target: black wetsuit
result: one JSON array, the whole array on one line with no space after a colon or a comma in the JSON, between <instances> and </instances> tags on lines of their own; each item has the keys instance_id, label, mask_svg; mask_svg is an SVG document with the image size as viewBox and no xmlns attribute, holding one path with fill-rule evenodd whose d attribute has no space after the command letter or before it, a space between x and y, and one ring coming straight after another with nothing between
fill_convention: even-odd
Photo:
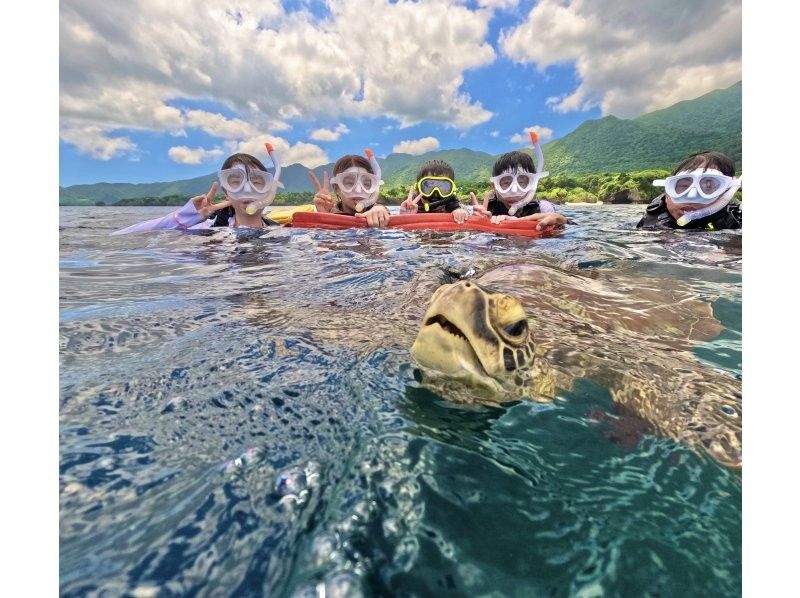
<instances>
[{"instance_id":1,"label":"black wetsuit","mask_svg":"<svg viewBox=\"0 0 800 598\"><path fill-rule=\"evenodd\" d=\"M740 229L742 224L742 212L740 203L730 203L718 212L706 217L691 221L685 226L681 227L669 212L666 206L666 194L662 194L651 201L646 210L645 214L637 224L636 228L655 229L709 230Z\"/></svg>"},{"instance_id":2,"label":"black wetsuit","mask_svg":"<svg viewBox=\"0 0 800 598\"><path fill-rule=\"evenodd\" d=\"M442 199L436 192L428 198L423 197L418 206L418 213L450 213L462 207L456 195L454 194Z\"/></svg>"},{"instance_id":3,"label":"black wetsuit","mask_svg":"<svg viewBox=\"0 0 800 598\"><path fill-rule=\"evenodd\" d=\"M498 199L495 195L491 195L488 204L488 209L493 216L502 215L509 215L508 209L503 202ZM539 200L535 199L524 206L513 215L518 218L519 218L537 214L542 212Z\"/></svg>"},{"instance_id":4,"label":"black wetsuit","mask_svg":"<svg viewBox=\"0 0 800 598\"><path fill-rule=\"evenodd\" d=\"M235 214L234 208L229 206L218 211L211 227L225 227L229 226L229 220L236 215ZM280 226L280 224L262 215L262 220L266 226Z\"/></svg>"}]
</instances>

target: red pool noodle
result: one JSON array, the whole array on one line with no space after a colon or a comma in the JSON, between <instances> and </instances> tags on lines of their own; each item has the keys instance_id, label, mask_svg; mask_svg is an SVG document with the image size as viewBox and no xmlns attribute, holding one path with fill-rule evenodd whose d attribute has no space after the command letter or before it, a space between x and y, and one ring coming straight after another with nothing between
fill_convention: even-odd
<instances>
[{"instance_id":1,"label":"red pool noodle","mask_svg":"<svg viewBox=\"0 0 800 598\"><path fill-rule=\"evenodd\" d=\"M462 224L455 223L451 214L403 214L390 216L388 228L395 228L405 230L424 230L448 232L461 231L469 231L488 232L521 236L532 238L542 236L543 232L536 229L537 222L533 221L508 220L498 224L491 224L487 218L472 215ZM294 213L290 226L297 228L315 228L334 229L367 228L366 218L336 214L303 212Z\"/></svg>"}]
</instances>

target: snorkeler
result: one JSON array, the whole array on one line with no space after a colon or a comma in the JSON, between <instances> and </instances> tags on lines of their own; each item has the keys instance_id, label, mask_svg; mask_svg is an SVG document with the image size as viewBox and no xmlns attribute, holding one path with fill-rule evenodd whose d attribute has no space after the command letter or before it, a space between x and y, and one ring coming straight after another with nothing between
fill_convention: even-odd
<instances>
[{"instance_id":1,"label":"snorkeler","mask_svg":"<svg viewBox=\"0 0 800 598\"><path fill-rule=\"evenodd\" d=\"M740 229L742 224L742 211L739 202L730 202L741 186L741 177L735 177L735 164L733 159L722 153L714 151L704 151L690 155L674 169L673 174L665 179L652 181L654 186L664 186L665 192L651 201L646 210L645 214L637 224L637 228L656 229L679 229L705 230Z\"/></svg>"},{"instance_id":2,"label":"snorkeler","mask_svg":"<svg viewBox=\"0 0 800 598\"><path fill-rule=\"evenodd\" d=\"M494 164L491 179L493 191L488 191L484 194L483 203L479 204L474 193L470 193L474 213L488 217L494 225L508 219L528 220L537 221L537 230L550 226L562 226L568 222L567 218L557 213L553 204L545 200L536 200L535 195L539 180L547 176L548 172L540 170L544 168L544 157L535 132L531 130L530 137L537 155L538 171L530 155L520 151L513 151L502 155Z\"/></svg>"},{"instance_id":3,"label":"snorkeler","mask_svg":"<svg viewBox=\"0 0 800 598\"><path fill-rule=\"evenodd\" d=\"M183 207L163 217L135 224L110 234L115 235L166 229L198 230L216 227L237 227L260 228L267 226L277 226L278 224L262 215L263 209L272 203L280 183L281 166L273 147L267 142L266 149L275 167L275 173L270 173L258 159L248 154L240 153L234 154L226 159L218 173L218 180L213 183L206 194L193 197ZM227 198L220 203L213 203L219 185Z\"/></svg>"},{"instance_id":4,"label":"snorkeler","mask_svg":"<svg viewBox=\"0 0 800 598\"><path fill-rule=\"evenodd\" d=\"M372 151L368 149L364 151L367 158L356 155L346 155L338 159L333 168L333 177L329 180L327 170L323 174L322 185L312 170L308 174L317 190L313 201L317 211L365 218L369 227L385 227L389 221L389 211L387 207L377 202L380 187L382 183L380 166ZM329 183L332 187L334 195L329 192Z\"/></svg>"},{"instance_id":5,"label":"snorkeler","mask_svg":"<svg viewBox=\"0 0 800 598\"><path fill-rule=\"evenodd\" d=\"M452 166L446 162L438 160L431 160L424 163L417 172L415 185L410 189L408 197L400 204L400 213L415 213L419 211L426 213L452 213L455 222L462 225L469 216L468 212L460 203L456 195L455 175Z\"/></svg>"}]
</instances>

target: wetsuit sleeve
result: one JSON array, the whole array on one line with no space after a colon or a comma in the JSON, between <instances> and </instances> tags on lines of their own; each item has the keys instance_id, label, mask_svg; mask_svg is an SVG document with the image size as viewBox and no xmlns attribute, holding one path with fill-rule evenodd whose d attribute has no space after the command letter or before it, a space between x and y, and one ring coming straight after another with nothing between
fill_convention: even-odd
<instances>
[{"instance_id":1,"label":"wetsuit sleeve","mask_svg":"<svg viewBox=\"0 0 800 598\"><path fill-rule=\"evenodd\" d=\"M447 212L452 212L462 207L460 201L455 196L450 199L444 204L444 210Z\"/></svg>"},{"instance_id":2,"label":"wetsuit sleeve","mask_svg":"<svg viewBox=\"0 0 800 598\"><path fill-rule=\"evenodd\" d=\"M208 228L210 224L209 220L204 220L190 199L184 206L163 217L138 223L112 233L110 235L118 235L151 231L158 230L181 229L195 229L193 230Z\"/></svg>"}]
</instances>

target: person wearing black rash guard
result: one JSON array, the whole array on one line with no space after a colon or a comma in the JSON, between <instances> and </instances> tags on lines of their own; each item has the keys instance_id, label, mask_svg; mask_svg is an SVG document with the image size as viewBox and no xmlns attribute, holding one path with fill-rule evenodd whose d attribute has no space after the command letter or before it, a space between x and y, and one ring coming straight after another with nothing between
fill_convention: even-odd
<instances>
[{"instance_id":1,"label":"person wearing black rash guard","mask_svg":"<svg viewBox=\"0 0 800 598\"><path fill-rule=\"evenodd\" d=\"M519 151L508 152L497 159L492 170L492 190L485 193L482 205L478 203L474 193L470 193L473 206L473 213L490 218L492 223L496 224L508 219L537 221L536 228L541 231L547 227L559 227L569 222L567 218L557 213L553 204L545 200L538 200L535 196L539 180L549 175L544 169L544 156L535 131L531 131L530 136L537 158L537 165L529 154Z\"/></svg>"},{"instance_id":2,"label":"person wearing black rash guard","mask_svg":"<svg viewBox=\"0 0 800 598\"><path fill-rule=\"evenodd\" d=\"M740 229L742 225L742 212L740 203L731 201L736 192L741 186L741 177L735 178L735 163L730 157L719 152L706 151L690 155L682 163L677 166L669 178L654 181L653 185L665 187L665 192L652 200L636 227L646 229L716 230L733 229Z\"/></svg>"},{"instance_id":3,"label":"person wearing black rash guard","mask_svg":"<svg viewBox=\"0 0 800 598\"><path fill-rule=\"evenodd\" d=\"M431 160L424 163L418 170L415 184L409 191L407 199L402 202L400 208L400 213L452 213L456 223L461 224L467 219L469 215L457 198L454 170L448 163L440 160Z\"/></svg>"}]
</instances>

